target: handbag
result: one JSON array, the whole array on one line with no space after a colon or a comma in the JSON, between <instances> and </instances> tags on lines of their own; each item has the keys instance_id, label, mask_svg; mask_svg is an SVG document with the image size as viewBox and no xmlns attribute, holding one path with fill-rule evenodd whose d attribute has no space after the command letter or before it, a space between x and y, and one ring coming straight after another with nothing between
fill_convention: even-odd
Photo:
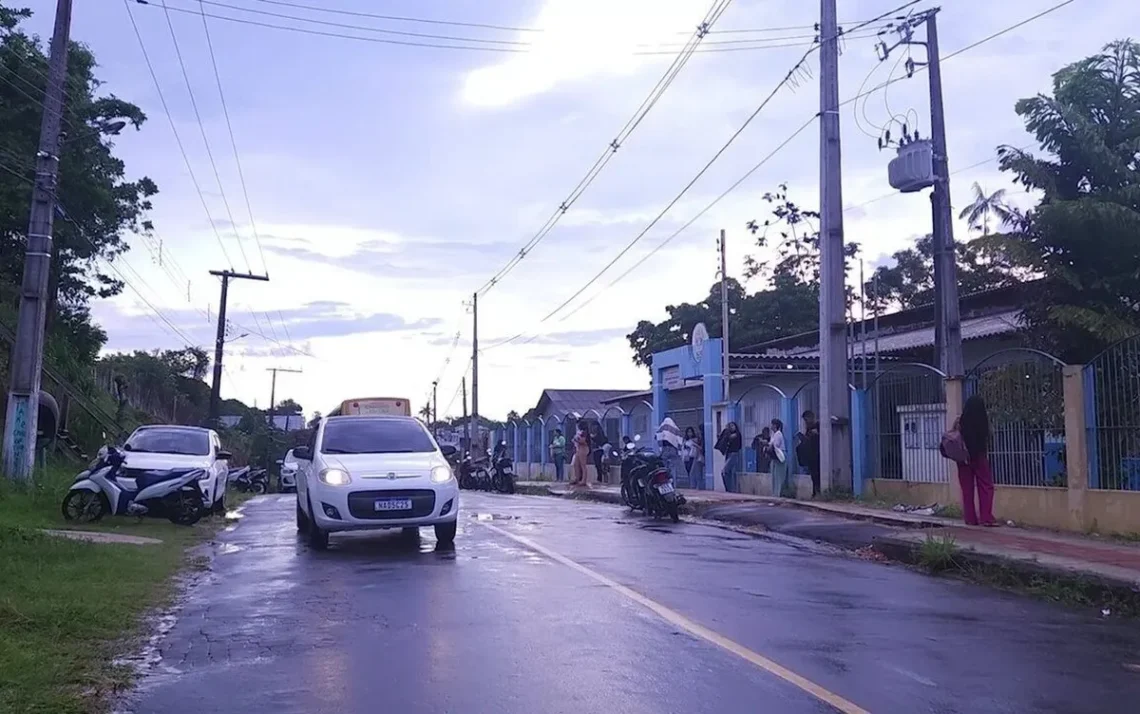
<instances>
[{"instance_id":1,"label":"handbag","mask_svg":"<svg viewBox=\"0 0 1140 714\"><path fill-rule=\"evenodd\" d=\"M960 431L958 422L956 421L953 427L942 435L939 448L941 454L946 458L960 464L966 464L970 463L970 456Z\"/></svg>"}]
</instances>

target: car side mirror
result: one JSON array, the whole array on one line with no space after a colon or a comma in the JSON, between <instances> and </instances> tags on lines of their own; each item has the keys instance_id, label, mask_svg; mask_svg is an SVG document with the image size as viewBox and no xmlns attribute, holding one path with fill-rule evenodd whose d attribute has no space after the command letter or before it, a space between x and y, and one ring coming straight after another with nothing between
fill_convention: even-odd
<instances>
[{"instance_id":1,"label":"car side mirror","mask_svg":"<svg viewBox=\"0 0 1140 714\"><path fill-rule=\"evenodd\" d=\"M129 452L133 450L132 446L128 443L124 443L122 447L121 447L123 451L125 451Z\"/></svg>"},{"instance_id":2,"label":"car side mirror","mask_svg":"<svg viewBox=\"0 0 1140 714\"><path fill-rule=\"evenodd\" d=\"M447 458L453 457L457 452L457 447L450 445L444 445L440 447L441 453Z\"/></svg>"},{"instance_id":3,"label":"car side mirror","mask_svg":"<svg viewBox=\"0 0 1140 714\"><path fill-rule=\"evenodd\" d=\"M228 451L223 450L219 450L216 454L216 460L227 461L232 459L232 453Z\"/></svg>"},{"instance_id":4,"label":"car side mirror","mask_svg":"<svg viewBox=\"0 0 1140 714\"><path fill-rule=\"evenodd\" d=\"M299 460L308 461L312 461L312 454L309 447L296 447L294 450L294 457Z\"/></svg>"}]
</instances>

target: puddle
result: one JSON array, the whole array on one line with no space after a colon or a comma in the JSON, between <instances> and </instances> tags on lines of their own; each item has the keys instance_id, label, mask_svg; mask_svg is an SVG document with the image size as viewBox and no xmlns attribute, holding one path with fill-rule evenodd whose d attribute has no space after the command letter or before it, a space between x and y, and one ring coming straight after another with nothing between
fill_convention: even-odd
<instances>
[{"instance_id":1,"label":"puddle","mask_svg":"<svg viewBox=\"0 0 1140 714\"><path fill-rule=\"evenodd\" d=\"M244 518L244 514L239 510L232 510L226 512L224 518L227 520L238 520Z\"/></svg>"},{"instance_id":2,"label":"puddle","mask_svg":"<svg viewBox=\"0 0 1140 714\"><path fill-rule=\"evenodd\" d=\"M218 550L219 555L225 555L237 553L243 551L244 547L228 543L223 543Z\"/></svg>"},{"instance_id":3,"label":"puddle","mask_svg":"<svg viewBox=\"0 0 1140 714\"><path fill-rule=\"evenodd\" d=\"M504 514L482 513L472 514L474 518L481 522L513 520L517 519L516 516Z\"/></svg>"}]
</instances>

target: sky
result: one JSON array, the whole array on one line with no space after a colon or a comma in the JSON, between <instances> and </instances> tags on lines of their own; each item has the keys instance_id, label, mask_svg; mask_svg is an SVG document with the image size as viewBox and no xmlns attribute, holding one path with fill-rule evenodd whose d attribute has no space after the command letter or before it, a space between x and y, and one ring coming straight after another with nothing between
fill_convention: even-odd
<instances>
[{"instance_id":1,"label":"sky","mask_svg":"<svg viewBox=\"0 0 1140 714\"><path fill-rule=\"evenodd\" d=\"M303 371L278 377L277 395L322 413L351 396L404 396L419 408L437 378L439 414L460 414L459 388L471 356L471 297L541 230L639 108L709 10L710 0L475 0L424 3L411 0L165 0L150 0L77 1L71 35L94 51L103 90L140 105L150 120L114 139L129 176L156 180L152 236L132 236L130 253L114 262L131 284L120 296L93 304L93 314L108 333L107 352L204 346L212 353L220 283L210 270L268 273L270 281L231 281L223 395L266 407L272 366ZM740 278L746 256L764 257L745 225L766 213L761 195L786 182L790 199L810 208L818 204L819 132L814 122L686 230L677 231L818 112L819 53L809 56L795 82L783 87L703 176L613 267L558 314L543 319L596 275L674 199L801 58L813 39L819 4L780 0L734 0L662 96L552 230L479 299L480 412L495 418L534 406L543 388L643 389L649 385L625 338L639 320L664 320L667 305L702 300L717 277L717 232L727 230L728 275ZM1032 144L1013 108L1017 99L1050 90L1052 72L1118 38L1119 28L1140 28L1140 5L1130 0L1078 0L1059 10L946 60L942 71L954 213L969 202L973 181L1025 205L1033 199L997 170L996 146ZM922 72L841 108L845 239L861 243L867 271L930 230L928 194L893 194L885 172L893 150L880 151L876 141L893 116L929 136L928 78ZM951 0L938 17L943 57L1045 10L1059 0ZM846 37L840 62L840 95L844 100L904 73L905 47L879 62L872 30ZM904 0L839 0L840 23L848 28L898 7ZM48 38L54 1L24 0L37 13L27 28ZM169 113L169 120L130 20L133 15ZM432 21L377 19L370 13ZM226 100L223 108L209 46ZM264 27L296 27L325 35Z\"/></svg>"}]
</instances>

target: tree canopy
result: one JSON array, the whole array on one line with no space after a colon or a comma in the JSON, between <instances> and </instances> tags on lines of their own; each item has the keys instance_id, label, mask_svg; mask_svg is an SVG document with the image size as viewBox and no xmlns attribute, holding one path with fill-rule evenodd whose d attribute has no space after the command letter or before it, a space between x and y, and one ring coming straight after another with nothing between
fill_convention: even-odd
<instances>
[{"instance_id":1,"label":"tree canopy","mask_svg":"<svg viewBox=\"0 0 1140 714\"><path fill-rule=\"evenodd\" d=\"M1053 77L1053 96L1043 94L1018 101L1015 108L1040 146L1040 154L1007 146L998 147L1001 169L1014 174L1016 182L1044 195L1035 209L1013 216L1011 231L983 239L985 249L1017 269L1044 277L1028 292L1024 315L1033 342L1071 362L1082 362L1112 342L1140 331L1140 194L1140 43L1122 40L1108 44L1102 52L1062 68Z\"/></svg>"}]
</instances>

